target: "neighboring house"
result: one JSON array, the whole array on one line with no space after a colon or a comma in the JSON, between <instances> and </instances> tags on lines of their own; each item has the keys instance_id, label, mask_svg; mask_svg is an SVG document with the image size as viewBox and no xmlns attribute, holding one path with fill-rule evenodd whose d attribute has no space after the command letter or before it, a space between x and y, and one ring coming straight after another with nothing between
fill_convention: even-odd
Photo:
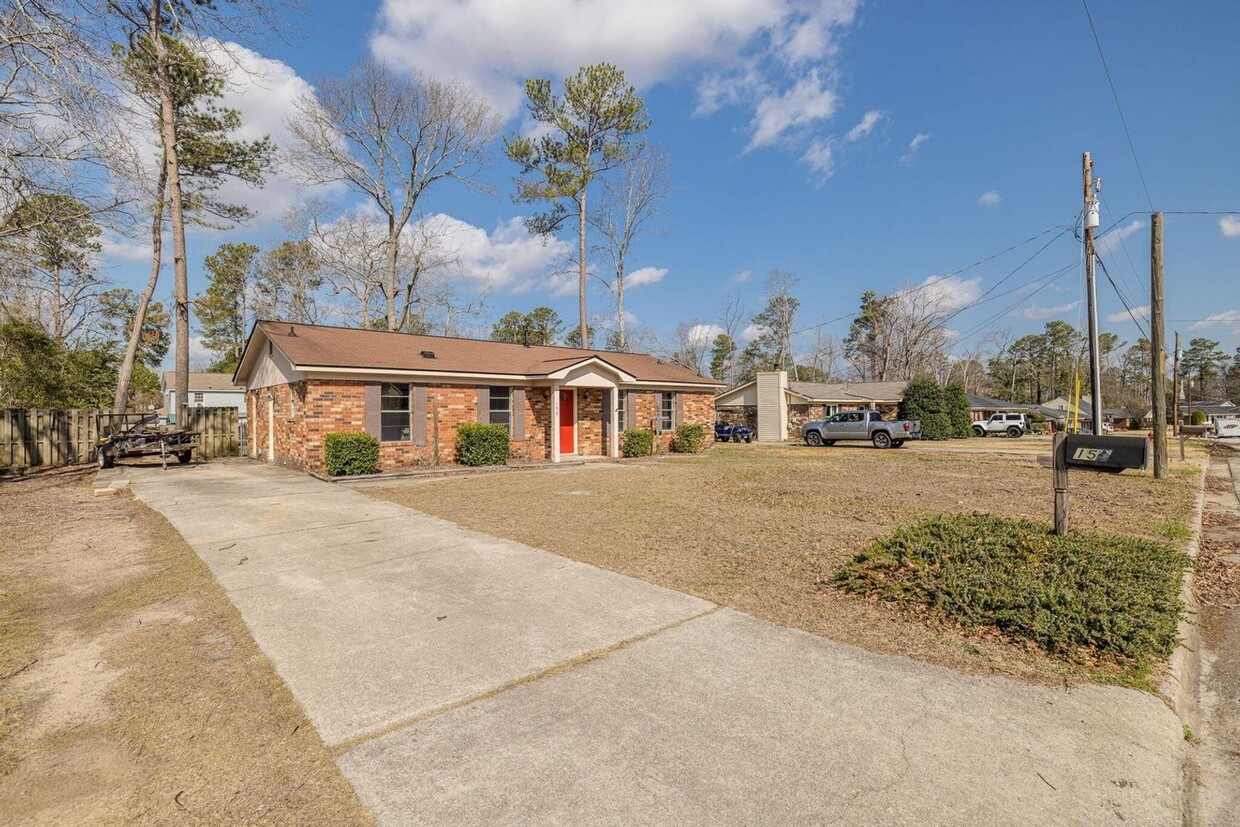
<instances>
[{"instance_id":1,"label":"neighboring house","mask_svg":"<svg viewBox=\"0 0 1240 827\"><path fill-rule=\"evenodd\" d=\"M1061 429L1070 425L1074 415L1070 400L1063 395L1047 402L1038 404L1029 408L1028 412L1032 415L1040 413L1054 422L1057 429ZM1103 408L1104 421L1112 424L1115 429L1122 430L1140 426L1130 412L1122 408ZM1093 413L1091 403L1086 399L1082 399L1079 405L1079 428L1093 430Z\"/></svg>"},{"instance_id":2,"label":"neighboring house","mask_svg":"<svg viewBox=\"0 0 1240 827\"><path fill-rule=\"evenodd\" d=\"M238 417L240 421L246 419L245 392L243 388L233 384L233 376L223 373L208 373L190 372L189 377L189 407L233 407L238 409ZM165 371L162 376L161 387L164 416L170 423L175 421L177 406L175 386L176 378L174 371Z\"/></svg>"},{"instance_id":3,"label":"neighboring house","mask_svg":"<svg viewBox=\"0 0 1240 827\"><path fill-rule=\"evenodd\" d=\"M511 433L511 456L517 460L557 462L566 457L620 456L619 435L625 428L652 428L665 449L677 424L701 423L713 440L714 398L720 383L678 365L647 355L310 325L258 321L251 332L234 378L244 387L249 411L248 447L250 456L290 467L319 472L324 471L324 439L329 433L366 431L380 440L380 471L388 471L455 460L456 428L465 423L504 424Z\"/></svg>"},{"instance_id":4,"label":"neighboring house","mask_svg":"<svg viewBox=\"0 0 1240 827\"><path fill-rule=\"evenodd\" d=\"M897 408L906 385L905 381L877 382L816 383L790 380L786 371L759 372L755 380L724 391L714 400L722 419L756 428L758 441L779 442L798 437L805 422L829 416L842 410L875 409L891 414Z\"/></svg>"},{"instance_id":5,"label":"neighboring house","mask_svg":"<svg viewBox=\"0 0 1240 827\"><path fill-rule=\"evenodd\" d=\"M1034 406L1026 404L1007 402L976 394L966 393L972 422L987 421L993 414L1005 412L1020 413L1029 413Z\"/></svg>"},{"instance_id":6,"label":"neighboring house","mask_svg":"<svg viewBox=\"0 0 1240 827\"><path fill-rule=\"evenodd\" d=\"M1205 415L1207 423L1216 425L1216 430L1224 424L1240 421L1240 408L1225 400L1196 403L1192 403L1191 411L1200 411ZM1181 406L1181 412L1185 422L1191 424L1190 420L1192 415L1189 411L1188 405L1185 401Z\"/></svg>"}]
</instances>

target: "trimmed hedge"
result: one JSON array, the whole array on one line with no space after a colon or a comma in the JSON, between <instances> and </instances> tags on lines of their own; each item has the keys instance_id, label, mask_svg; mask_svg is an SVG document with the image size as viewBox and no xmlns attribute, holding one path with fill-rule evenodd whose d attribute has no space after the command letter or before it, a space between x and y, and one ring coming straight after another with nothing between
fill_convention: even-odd
<instances>
[{"instance_id":1,"label":"trimmed hedge","mask_svg":"<svg viewBox=\"0 0 1240 827\"><path fill-rule=\"evenodd\" d=\"M837 573L833 582L845 591L873 596L945 616L967 628L994 627L1011 639L1031 641L1048 653L1066 659L1100 657L1117 662L1132 661L1139 665L1169 657L1177 643L1177 627L1184 610L1180 597L1181 579L1191 559L1164 542L1081 531L1055 537L1044 523L974 514L941 515L904 527L870 545Z\"/></svg>"},{"instance_id":2,"label":"trimmed hedge","mask_svg":"<svg viewBox=\"0 0 1240 827\"><path fill-rule=\"evenodd\" d=\"M671 443L672 451L678 453L698 453L703 450L706 438L706 431L703 425L686 423L676 426Z\"/></svg>"},{"instance_id":3,"label":"trimmed hedge","mask_svg":"<svg viewBox=\"0 0 1240 827\"><path fill-rule=\"evenodd\" d=\"M457 428L456 445L456 462L462 465L471 466L506 465L509 454L509 431L504 425L494 424L463 424Z\"/></svg>"},{"instance_id":4,"label":"trimmed hedge","mask_svg":"<svg viewBox=\"0 0 1240 827\"><path fill-rule=\"evenodd\" d=\"M324 455L325 469L330 476L352 476L373 474L377 470L379 458L379 440L368 433L356 432L327 433L324 440Z\"/></svg>"},{"instance_id":5,"label":"trimmed hedge","mask_svg":"<svg viewBox=\"0 0 1240 827\"><path fill-rule=\"evenodd\" d=\"M621 452L624 457L636 457L651 456L653 452L654 440L654 432L648 429L628 429L622 432L620 440Z\"/></svg>"}]
</instances>

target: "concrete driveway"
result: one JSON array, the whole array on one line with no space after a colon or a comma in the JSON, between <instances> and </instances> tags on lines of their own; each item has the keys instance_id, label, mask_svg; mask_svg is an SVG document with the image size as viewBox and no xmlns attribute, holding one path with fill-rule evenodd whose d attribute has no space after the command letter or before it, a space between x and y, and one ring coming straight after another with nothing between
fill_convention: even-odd
<instances>
[{"instance_id":1,"label":"concrete driveway","mask_svg":"<svg viewBox=\"0 0 1240 827\"><path fill-rule=\"evenodd\" d=\"M686 824L969 824L1007 822L1049 824L1180 824L1184 737L1178 719L1156 698L1136 691L1090 686L1065 691L998 678L979 678L897 657L879 655L783 628L668 590L477 532L296 473L244 461L215 462L195 467L132 469L134 493L166 516L214 571L257 640L329 745L362 798L386 824Z\"/></svg>"}]
</instances>

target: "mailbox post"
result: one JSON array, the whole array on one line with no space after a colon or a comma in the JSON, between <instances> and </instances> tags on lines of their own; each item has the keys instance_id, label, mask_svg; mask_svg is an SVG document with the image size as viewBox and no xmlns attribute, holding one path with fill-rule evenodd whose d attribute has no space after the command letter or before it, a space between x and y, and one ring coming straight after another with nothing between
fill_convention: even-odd
<instances>
[{"instance_id":1,"label":"mailbox post","mask_svg":"<svg viewBox=\"0 0 1240 827\"><path fill-rule=\"evenodd\" d=\"M1133 437L1056 433L1053 442L1052 466L1054 475L1054 534L1063 536L1068 530L1067 496L1069 467L1119 473L1126 469L1143 469L1147 467L1149 454L1149 443L1145 437Z\"/></svg>"}]
</instances>

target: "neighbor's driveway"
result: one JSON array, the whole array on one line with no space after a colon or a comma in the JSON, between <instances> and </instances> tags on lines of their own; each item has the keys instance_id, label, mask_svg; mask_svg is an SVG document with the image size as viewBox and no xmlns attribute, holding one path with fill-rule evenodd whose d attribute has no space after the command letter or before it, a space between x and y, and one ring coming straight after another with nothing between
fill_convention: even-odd
<instances>
[{"instance_id":1,"label":"neighbor's driveway","mask_svg":"<svg viewBox=\"0 0 1240 827\"><path fill-rule=\"evenodd\" d=\"M897 657L879 655L780 627L671 591L480 533L298 474L239 460L198 466L132 469L134 493L165 514L208 564L363 798L384 823L473 824L514 823L885 823L1180 824L1183 733L1177 720L1157 698L1134 691L1091 686L1064 691L998 678L981 678Z\"/></svg>"}]
</instances>

